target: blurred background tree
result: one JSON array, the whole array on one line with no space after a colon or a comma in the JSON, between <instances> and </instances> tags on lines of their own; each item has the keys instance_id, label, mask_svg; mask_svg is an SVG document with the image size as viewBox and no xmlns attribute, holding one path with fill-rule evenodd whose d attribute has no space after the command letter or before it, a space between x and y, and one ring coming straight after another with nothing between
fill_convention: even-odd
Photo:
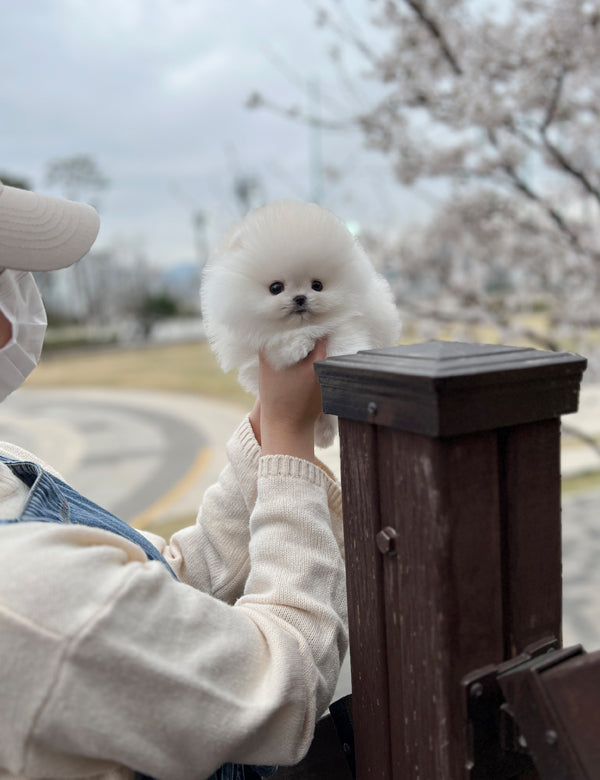
<instances>
[{"instance_id":1,"label":"blurred background tree","mask_svg":"<svg viewBox=\"0 0 600 780\"><path fill-rule=\"evenodd\" d=\"M89 203L98 209L98 195L109 186L109 181L102 173L92 156L85 154L78 154L69 157L54 159L47 164L46 182L49 186L58 188L63 196L75 201L83 201Z\"/></svg>"},{"instance_id":2,"label":"blurred background tree","mask_svg":"<svg viewBox=\"0 0 600 780\"><path fill-rule=\"evenodd\" d=\"M29 182L26 178L9 173L5 171L0 171L0 180L4 185L13 187L21 189L30 190L31 186Z\"/></svg>"},{"instance_id":3,"label":"blurred background tree","mask_svg":"<svg viewBox=\"0 0 600 780\"><path fill-rule=\"evenodd\" d=\"M138 319L143 331L143 336L147 341L150 337L153 326L159 321L177 316L180 312L178 303L176 299L166 293L162 292L154 294L148 293L141 299L136 312Z\"/></svg>"},{"instance_id":4,"label":"blurred background tree","mask_svg":"<svg viewBox=\"0 0 600 780\"><path fill-rule=\"evenodd\" d=\"M68 157L54 159L48 162L45 179L47 185L58 190L60 195L71 200L89 203L100 211L99 194L109 186L109 180L101 171L95 159L89 154L76 154ZM110 289L110 275L112 271L109 254L93 251L94 263L79 263L74 266L72 271L81 310L85 317L97 322L104 322L111 313L106 305L107 293ZM55 275L42 280L44 287L43 292L48 298L56 281Z\"/></svg>"}]
</instances>

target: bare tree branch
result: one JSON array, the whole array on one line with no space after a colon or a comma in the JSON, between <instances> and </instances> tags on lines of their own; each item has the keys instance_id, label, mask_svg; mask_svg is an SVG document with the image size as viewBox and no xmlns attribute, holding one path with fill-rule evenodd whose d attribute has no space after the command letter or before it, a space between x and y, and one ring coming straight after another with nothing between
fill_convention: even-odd
<instances>
[{"instance_id":1,"label":"bare tree branch","mask_svg":"<svg viewBox=\"0 0 600 780\"><path fill-rule=\"evenodd\" d=\"M580 243L578 237L569 226L559 212L534 191L518 173L512 164L504 160L501 162L501 168L506 174L512 183L514 187L530 200L542 208L577 252L582 254L586 254L586 252ZM497 140L493 131L488 129L487 134L490 142L502 158L502 153Z\"/></svg>"},{"instance_id":2,"label":"bare tree branch","mask_svg":"<svg viewBox=\"0 0 600 780\"><path fill-rule=\"evenodd\" d=\"M540 128L540 134L544 147L550 154L556 163L572 176L580 182L584 189L600 203L600 189L594 186L584 171L573 164L568 159L563 153L548 137L548 131L555 117L562 93L567 69L561 66L557 76L555 85L545 118Z\"/></svg>"},{"instance_id":3,"label":"bare tree branch","mask_svg":"<svg viewBox=\"0 0 600 780\"><path fill-rule=\"evenodd\" d=\"M343 4L341 11L345 17L343 23L338 22L330 13L320 6L315 6L315 2L308 2L317 11L317 22L319 26L325 26L334 31L338 36L340 40L349 41L364 58L373 65L377 64L378 58L374 51L367 43L360 33L360 28L351 16L347 8Z\"/></svg>"},{"instance_id":4,"label":"bare tree branch","mask_svg":"<svg viewBox=\"0 0 600 780\"><path fill-rule=\"evenodd\" d=\"M584 189L600 203L600 189L594 186L584 171L571 163L556 145L552 143L544 132L542 135L544 145L553 158L563 169L580 182Z\"/></svg>"},{"instance_id":5,"label":"bare tree branch","mask_svg":"<svg viewBox=\"0 0 600 780\"><path fill-rule=\"evenodd\" d=\"M553 121L555 116L562 92L566 70L563 66L559 71L556 80L555 86L548 108L543 124L542 122L541 132L544 136L548 128Z\"/></svg>"},{"instance_id":6,"label":"bare tree branch","mask_svg":"<svg viewBox=\"0 0 600 780\"><path fill-rule=\"evenodd\" d=\"M576 234L572 231L558 211L553 207L546 203L525 181L516 171L513 166L508 163L503 163L502 168L507 174L516 188L532 201L543 208L548 215L577 251L583 251L579 244Z\"/></svg>"},{"instance_id":7,"label":"bare tree branch","mask_svg":"<svg viewBox=\"0 0 600 780\"><path fill-rule=\"evenodd\" d=\"M425 11L420 0L404 0L408 6L412 9L422 23L437 41L444 56L450 65L455 74L459 76L463 75L463 71L457 59L451 49L441 28L434 18L428 15Z\"/></svg>"},{"instance_id":8,"label":"bare tree branch","mask_svg":"<svg viewBox=\"0 0 600 780\"><path fill-rule=\"evenodd\" d=\"M346 131L357 126L357 119L353 116L347 119L329 120L317 115L311 114L295 106L291 106L285 107L273 101L267 100L264 96L256 92L250 95L246 101L246 108L252 109L265 108L285 118L304 124L308 124L328 130L335 131Z\"/></svg>"}]
</instances>

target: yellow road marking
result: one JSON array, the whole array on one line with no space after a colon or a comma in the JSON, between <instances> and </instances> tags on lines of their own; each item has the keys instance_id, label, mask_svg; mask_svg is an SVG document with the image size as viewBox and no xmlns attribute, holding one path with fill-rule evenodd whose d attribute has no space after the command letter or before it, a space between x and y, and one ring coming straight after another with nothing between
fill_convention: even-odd
<instances>
[{"instance_id":1,"label":"yellow road marking","mask_svg":"<svg viewBox=\"0 0 600 780\"><path fill-rule=\"evenodd\" d=\"M181 498L187 491L191 489L201 476L208 466L212 455L211 447L204 447L198 454L191 467L181 479L166 493L162 496L149 507L135 517L130 523L131 526L137 529L147 528L161 514L165 512Z\"/></svg>"}]
</instances>

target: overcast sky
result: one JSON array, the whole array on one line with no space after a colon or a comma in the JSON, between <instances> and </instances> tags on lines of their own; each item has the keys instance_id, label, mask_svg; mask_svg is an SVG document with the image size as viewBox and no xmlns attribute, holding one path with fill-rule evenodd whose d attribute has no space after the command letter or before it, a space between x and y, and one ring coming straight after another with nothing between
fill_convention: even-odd
<instances>
[{"instance_id":1,"label":"overcast sky","mask_svg":"<svg viewBox=\"0 0 600 780\"><path fill-rule=\"evenodd\" d=\"M259 176L264 184L264 199L312 197L310 171L315 169L314 145L312 161L308 128L265 110L249 111L243 106L250 93L257 90L276 100L307 105L307 84L318 78L323 102L339 97L335 74L327 56L329 39L315 27L313 7L302 0L23 0L0 0L0 171L27 177L35 189L51 191L44 179L49 161L78 154L90 154L111 184L98 201L103 222L98 247L119 247L143 253L152 264L169 265L194 257L193 212L206 214L210 244L239 214L232 187L235 174ZM407 204L384 174L386 162L372 156L362 159L358 135L321 133L321 155L324 167L331 163L347 172L341 182L324 181L323 202L346 219L361 222L390 219ZM348 0L348 6L365 7L365 0Z\"/></svg>"}]
</instances>

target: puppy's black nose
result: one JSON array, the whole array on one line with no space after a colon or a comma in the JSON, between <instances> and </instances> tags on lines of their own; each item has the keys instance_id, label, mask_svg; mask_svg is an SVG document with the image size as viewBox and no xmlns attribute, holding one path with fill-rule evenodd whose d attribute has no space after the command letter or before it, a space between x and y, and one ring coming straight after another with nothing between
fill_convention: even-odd
<instances>
[{"instance_id":1,"label":"puppy's black nose","mask_svg":"<svg viewBox=\"0 0 600 780\"><path fill-rule=\"evenodd\" d=\"M303 307L306 303L307 298L303 295L296 295L293 300L295 304L299 307Z\"/></svg>"}]
</instances>

